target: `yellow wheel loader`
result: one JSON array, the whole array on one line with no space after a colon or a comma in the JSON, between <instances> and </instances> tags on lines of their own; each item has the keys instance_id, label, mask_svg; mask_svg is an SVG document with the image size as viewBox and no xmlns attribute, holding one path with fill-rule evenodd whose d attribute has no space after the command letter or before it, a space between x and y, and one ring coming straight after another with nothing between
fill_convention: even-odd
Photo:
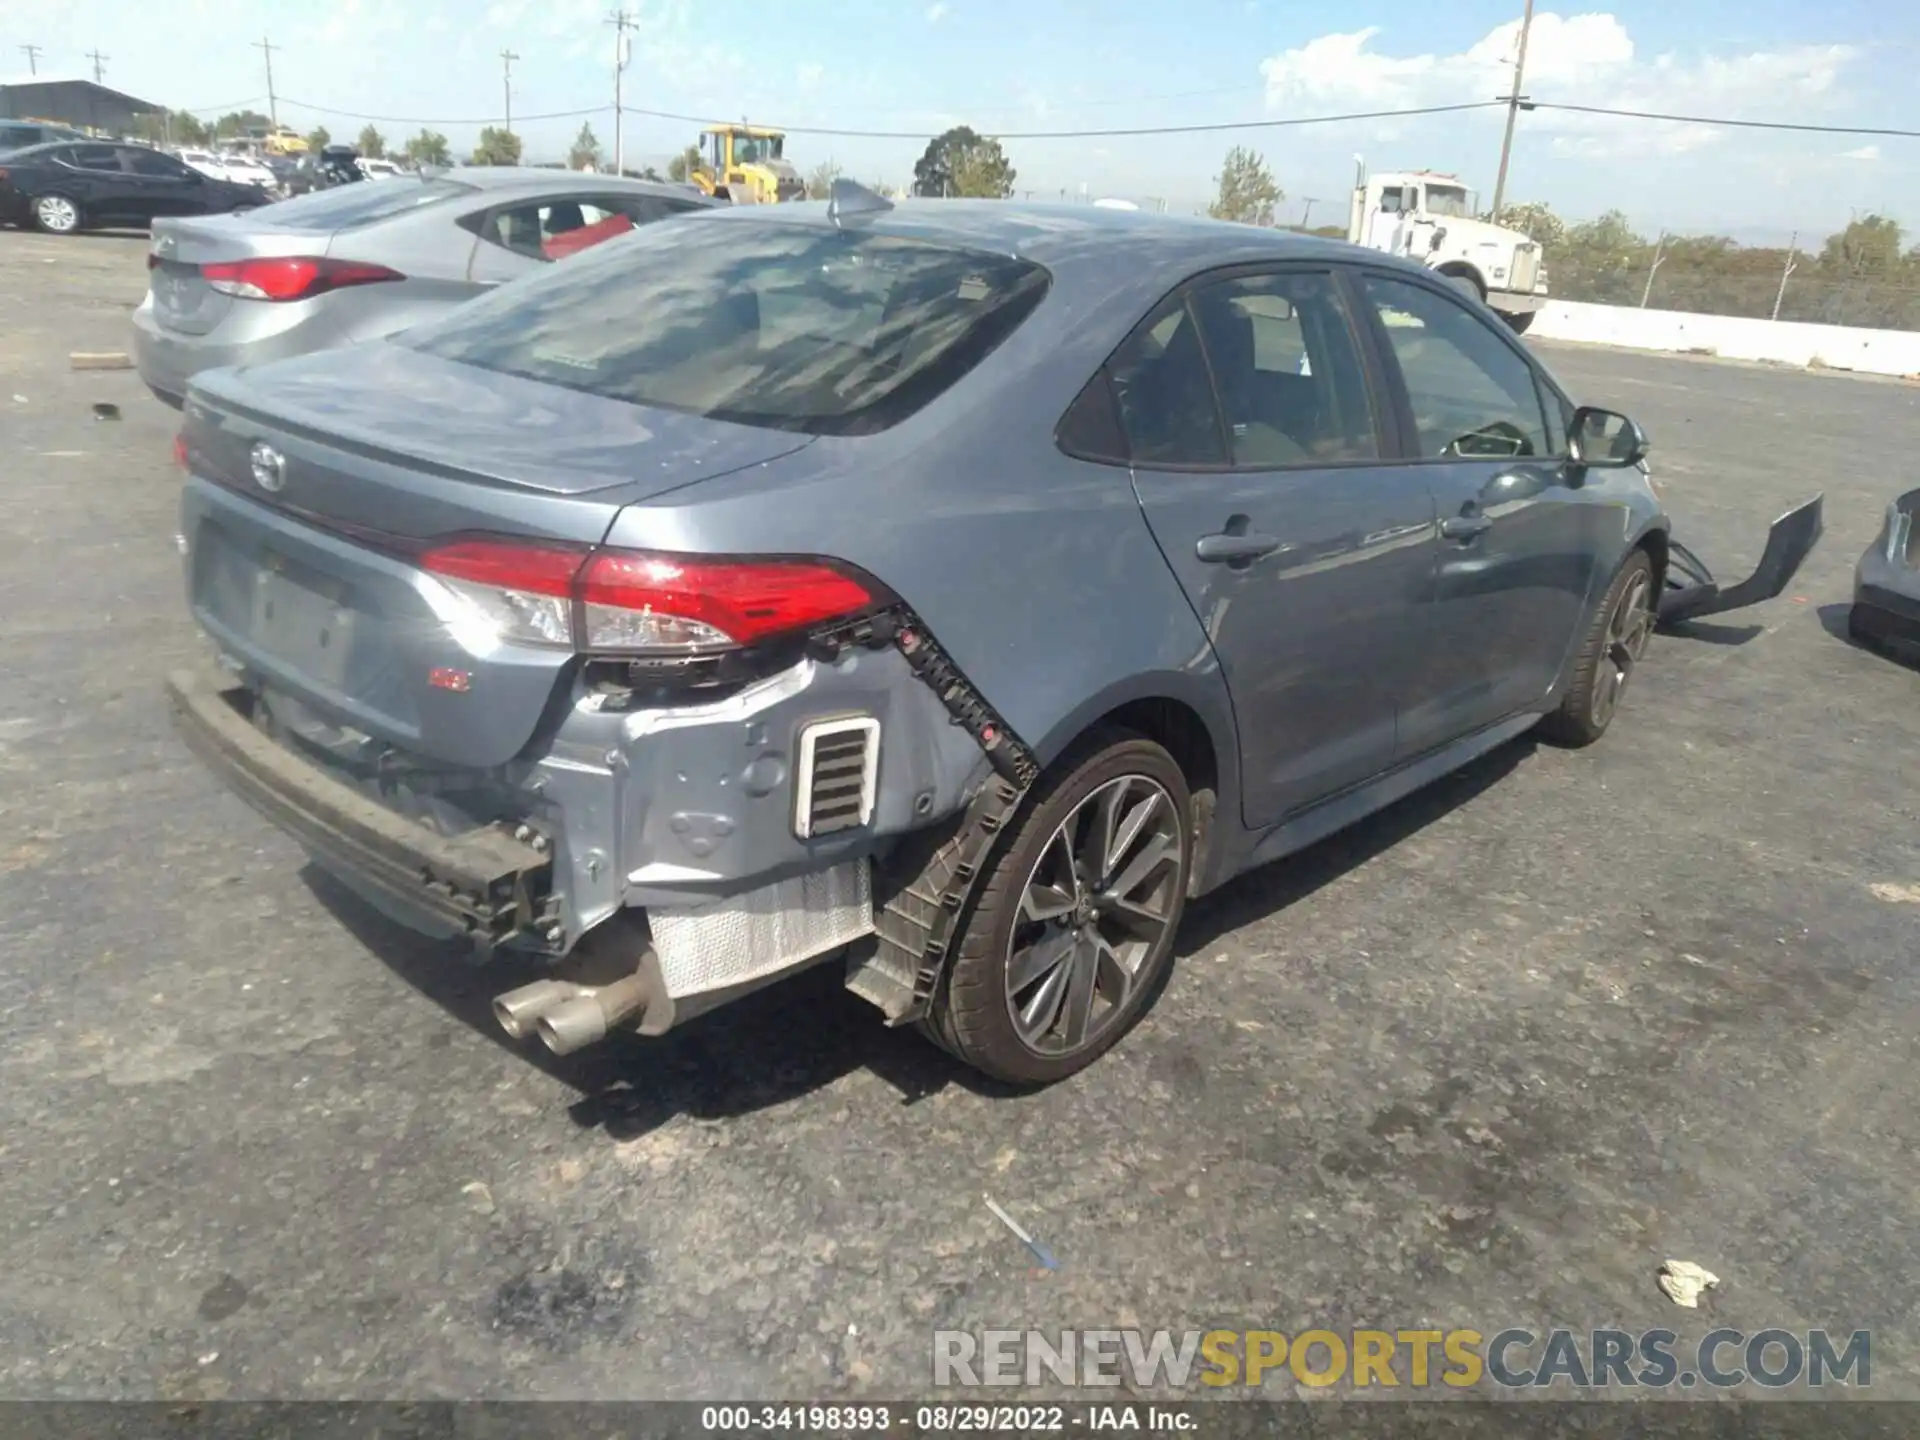
<instances>
[{"instance_id":1,"label":"yellow wheel loader","mask_svg":"<svg viewBox=\"0 0 1920 1440\"><path fill-rule=\"evenodd\" d=\"M743 124L716 125L700 132L699 164L689 170L688 179L705 194L734 204L787 202L805 199L805 185L793 166L784 157L784 131Z\"/></svg>"}]
</instances>

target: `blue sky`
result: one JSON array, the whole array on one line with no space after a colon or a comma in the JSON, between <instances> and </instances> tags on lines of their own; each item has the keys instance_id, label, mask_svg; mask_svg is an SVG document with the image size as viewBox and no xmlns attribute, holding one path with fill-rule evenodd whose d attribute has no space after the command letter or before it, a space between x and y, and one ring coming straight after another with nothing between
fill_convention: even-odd
<instances>
[{"instance_id":1,"label":"blue sky","mask_svg":"<svg viewBox=\"0 0 1920 1440\"><path fill-rule=\"evenodd\" d=\"M638 28L626 89L630 104L661 110L786 124L929 133L961 121L989 133L1230 122L1487 99L1502 90L1521 0L1369 0L1340 4L1271 0L841 0L835 4L732 0L636 0ZM86 74L85 51L104 50L108 84L182 108L265 102L260 52L248 43L270 33L283 120L352 135L371 114L391 140L430 120L462 149L502 106L500 49L512 48L515 113L586 110L603 141L612 138L609 0L328 0L299 6L251 0L71 0L58 6L11 6L0 32L0 72L24 68L18 44L42 46L42 73ZM1910 77L1920 59L1920 6L1884 0L1619 1L1599 10L1541 4L1528 57L1527 91L1538 99L1726 116L1920 128ZM1710 229L1756 242L1837 227L1855 210L1881 210L1920 228L1920 141L1686 127L1539 111L1522 117L1509 190L1579 218L1620 207L1643 228ZM1182 211L1205 202L1227 146L1247 142L1267 155L1295 219L1314 196L1314 218L1338 218L1357 152L1376 169L1430 166L1492 191L1501 115L1491 111L1463 116L1145 138L1008 139L1021 191L1159 198ZM788 152L804 169L829 157L867 180L905 182L921 141L794 135ZM662 161L698 127L632 114L624 130L629 159ZM519 122L533 158L559 158L580 120Z\"/></svg>"}]
</instances>

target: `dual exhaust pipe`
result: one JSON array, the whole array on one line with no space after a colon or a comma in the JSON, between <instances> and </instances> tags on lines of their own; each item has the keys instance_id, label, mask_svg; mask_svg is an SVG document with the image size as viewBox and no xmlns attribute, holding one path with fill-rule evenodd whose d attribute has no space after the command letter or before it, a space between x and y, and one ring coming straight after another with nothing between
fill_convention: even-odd
<instances>
[{"instance_id":1,"label":"dual exhaust pipe","mask_svg":"<svg viewBox=\"0 0 1920 1440\"><path fill-rule=\"evenodd\" d=\"M602 1040L616 1029L633 1028L644 1034L662 1034L673 1022L673 1004L667 993L655 953L648 947L635 971L603 984L595 985L560 979L542 979L495 997L492 1007L495 1018L505 1032L517 1041L535 1035L553 1053L564 1057Z\"/></svg>"}]
</instances>

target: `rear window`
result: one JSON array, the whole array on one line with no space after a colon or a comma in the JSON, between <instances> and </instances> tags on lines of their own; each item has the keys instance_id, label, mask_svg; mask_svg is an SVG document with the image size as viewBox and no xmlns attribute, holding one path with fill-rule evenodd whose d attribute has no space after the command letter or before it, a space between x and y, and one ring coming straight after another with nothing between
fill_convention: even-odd
<instances>
[{"instance_id":1,"label":"rear window","mask_svg":"<svg viewBox=\"0 0 1920 1440\"><path fill-rule=\"evenodd\" d=\"M402 343L443 358L614 399L746 424L818 434L867 435L899 422L952 386L1020 325L1045 294L1050 276L1030 261L917 240L783 223L697 220L642 228L534 279L517 283L404 336Z\"/></svg>"},{"instance_id":2,"label":"rear window","mask_svg":"<svg viewBox=\"0 0 1920 1440\"><path fill-rule=\"evenodd\" d=\"M265 213L278 227L302 231L329 232L356 228L472 192L472 187L440 178L411 184L377 185L361 183L313 192L274 204Z\"/></svg>"}]
</instances>

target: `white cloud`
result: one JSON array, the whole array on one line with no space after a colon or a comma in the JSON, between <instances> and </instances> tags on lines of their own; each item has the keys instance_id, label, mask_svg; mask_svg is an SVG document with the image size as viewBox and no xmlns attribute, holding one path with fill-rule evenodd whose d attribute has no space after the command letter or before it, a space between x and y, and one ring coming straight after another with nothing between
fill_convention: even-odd
<instances>
[{"instance_id":1,"label":"white cloud","mask_svg":"<svg viewBox=\"0 0 1920 1440\"><path fill-rule=\"evenodd\" d=\"M946 0L936 0L926 8L925 17L929 24L936 24L940 21L949 13L950 7Z\"/></svg>"},{"instance_id":2,"label":"white cloud","mask_svg":"<svg viewBox=\"0 0 1920 1440\"><path fill-rule=\"evenodd\" d=\"M1880 147L1876 144L1868 144L1855 149L1841 153L1837 158L1869 162L1878 161L1881 157Z\"/></svg>"},{"instance_id":3,"label":"white cloud","mask_svg":"<svg viewBox=\"0 0 1920 1440\"><path fill-rule=\"evenodd\" d=\"M1832 99L1838 77L1859 52L1848 45L1802 45L1779 50L1687 58L1667 53L1642 60L1623 22L1609 12L1562 16L1548 11L1535 17L1529 39L1523 88L1538 100L1660 112L1721 113L1733 117L1778 115L1790 103L1800 112ZM1380 27L1324 35L1260 62L1268 108L1293 112L1400 109L1486 101L1510 90L1520 27L1518 20L1502 24L1460 53L1398 55L1376 47ZM1592 157L1655 150L1676 153L1716 142L1722 133L1709 128L1540 109L1530 114L1529 129L1557 133L1555 153Z\"/></svg>"}]
</instances>

